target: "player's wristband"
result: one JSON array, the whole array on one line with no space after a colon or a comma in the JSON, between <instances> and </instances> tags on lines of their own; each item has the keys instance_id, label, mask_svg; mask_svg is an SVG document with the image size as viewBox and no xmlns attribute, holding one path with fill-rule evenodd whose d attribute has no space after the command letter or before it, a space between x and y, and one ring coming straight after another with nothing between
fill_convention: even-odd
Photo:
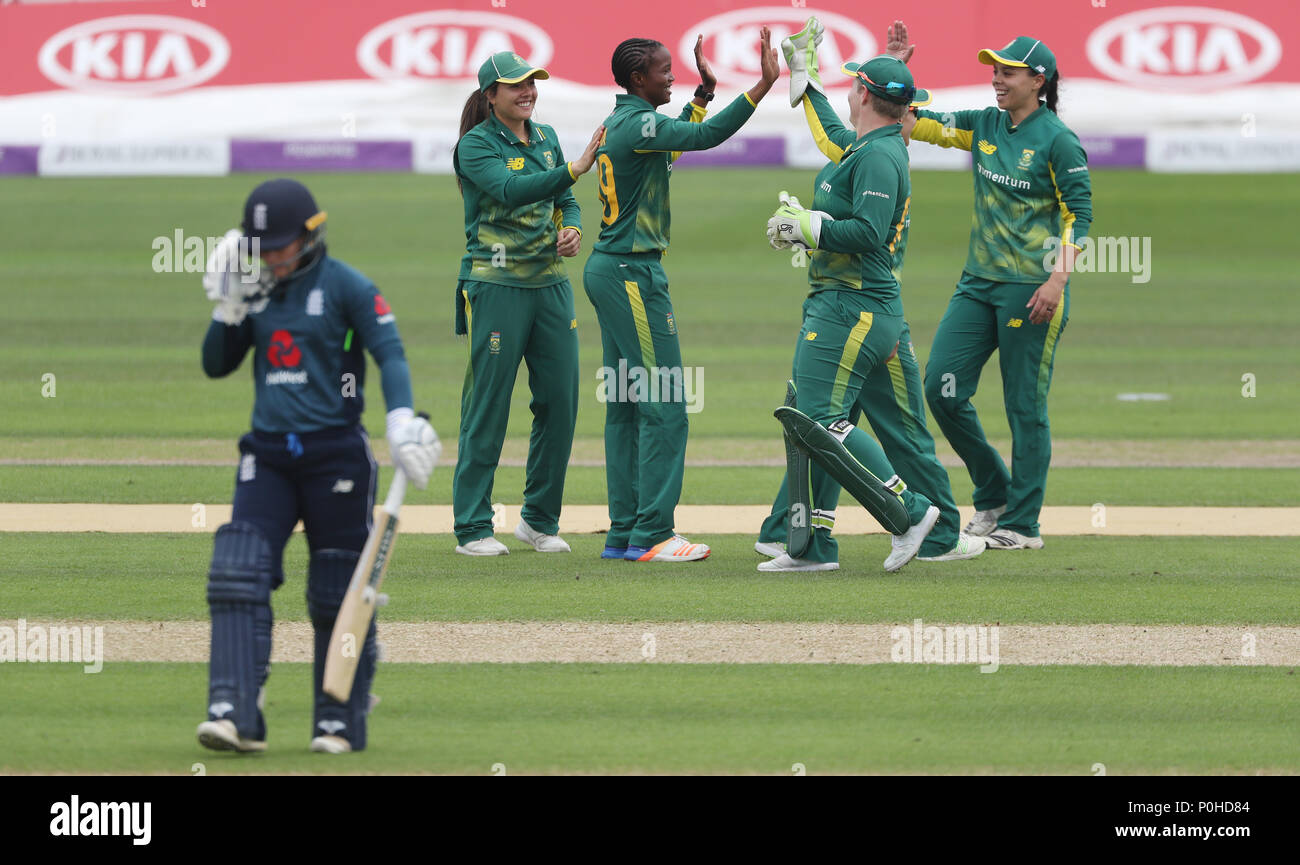
<instances>
[{"instance_id":1,"label":"player's wristband","mask_svg":"<svg viewBox=\"0 0 1300 865\"><path fill-rule=\"evenodd\" d=\"M703 99L707 102L711 102L715 97L715 93L712 91L706 91L702 84L698 85L694 93L695 98L699 99Z\"/></svg>"}]
</instances>

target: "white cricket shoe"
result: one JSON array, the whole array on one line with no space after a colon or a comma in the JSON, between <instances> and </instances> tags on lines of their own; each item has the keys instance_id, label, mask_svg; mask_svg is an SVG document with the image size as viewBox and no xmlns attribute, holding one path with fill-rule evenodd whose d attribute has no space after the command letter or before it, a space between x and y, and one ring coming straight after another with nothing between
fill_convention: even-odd
<instances>
[{"instance_id":1,"label":"white cricket shoe","mask_svg":"<svg viewBox=\"0 0 1300 865\"><path fill-rule=\"evenodd\" d=\"M709 556L711 551L707 545L700 543L692 543L678 535L674 536L649 548L645 548L629 545L625 560L641 562L686 562L703 560Z\"/></svg>"},{"instance_id":2,"label":"white cricket shoe","mask_svg":"<svg viewBox=\"0 0 1300 865\"><path fill-rule=\"evenodd\" d=\"M761 563L757 566L757 571L768 572L799 572L830 571L839 570L839 562L820 562L812 560L792 557L784 552L769 561Z\"/></svg>"},{"instance_id":3,"label":"white cricket shoe","mask_svg":"<svg viewBox=\"0 0 1300 865\"><path fill-rule=\"evenodd\" d=\"M1006 504L995 509L984 511L977 510L963 530L966 534L976 536L986 536L997 527L998 519L1006 512Z\"/></svg>"},{"instance_id":4,"label":"white cricket shoe","mask_svg":"<svg viewBox=\"0 0 1300 865\"><path fill-rule=\"evenodd\" d=\"M987 547L987 541L984 537L970 535L964 532L960 532L957 542L953 548L945 553L935 556L918 557L918 561L939 562L969 559L981 555Z\"/></svg>"},{"instance_id":5,"label":"white cricket shoe","mask_svg":"<svg viewBox=\"0 0 1300 865\"><path fill-rule=\"evenodd\" d=\"M1040 549L1044 548L1044 542L1041 536L1027 536L1006 528L999 528L987 537L987 548L993 550Z\"/></svg>"},{"instance_id":6,"label":"white cricket shoe","mask_svg":"<svg viewBox=\"0 0 1300 865\"><path fill-rule=\"evenodd\" d=\"M785 545L774 542L764 542L760 541L755 543L754 548L758 554L771 558L779 557L785 553Z\"/></svg>"},{"instance_id":7,"label":"white cricket shoe","mask_svg":"<svg viewBox=\"0 0 1300 865\"><path fill-rule=\"evenodd\" d=\"M912 560L917 554L920 547L937 522L941 512L937 506L931 505L927 510L920 521L903 534L892 536L892 551L883 564L886 572L896 572Z\"/></svg>"},{"instance_id":8,"label":"white cricket shoe","mask_svg":"<svg viewBox=\"0 0 1300 865\"><path fill-rule=\"evenodd\" d=\"M458 545L455 549L455 553L471 556L490 556L509 555L509 549L492 536L474 540L462 545Z\"/></svg>"},{"instance_id":9,"label":"white cricket shoe","mask_svg":"<svg viewBox=\"0 0 1300 865\"><path fill-rule=\"evenodd\" d=\"M513 532L516 538L531 545L536 551L545 553L554 552L571 552L570 546L557 535L544 534L535 530L525 522L521 520Z\"/></svg>"},{"instance_id":10,"label":"white cricket shoe","mask_svg":"<svg viewBox=\"0 0 1300 865\"><path fill-rule=\"evenodd\" d=\"M343 737L331 735L323 735L313 738L310 744L310 751L320 753L339 754L352 752L352 745Z\"/></svg>"},{"instance_id":11,"label":"white cricket shoe","mask_svg":"<svg viewBox=\"0 0 1300 865\"><path fill-rule=\"evenodd\" d=\"M234 722L227 720L217 720L215 721L205 721L199 724L196 732L199 743L203 746L212 750L246 752L258 752L266 750L266 741L245 739L239 736Z\"/></svg>"}]
</instances>

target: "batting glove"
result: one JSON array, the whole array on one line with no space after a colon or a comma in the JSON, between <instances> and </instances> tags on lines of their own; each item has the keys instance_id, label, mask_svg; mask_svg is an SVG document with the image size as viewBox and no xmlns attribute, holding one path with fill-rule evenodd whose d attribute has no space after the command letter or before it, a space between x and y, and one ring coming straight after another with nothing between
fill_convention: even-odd
<instances>
[{"instance_id":1,"label":"batting glove","mask_svg":"<svg viewBox=\"0 0 1300 865\"><path fill-rule=\"evenodd\" d=\"M768 221L767 232L770 244L775 248L780 249L793 246L806 251L818 248L822 224L834 220L827 212L809 210L802 207L797 198L783 191L780 195L781 206L777 209L773 217Z\"/></svg>"},{"instance_id":2,"label":"batting glove","mask_svg":"<svg viewBox=\"0 0 1300 865\"><path fill-rule=\"evenodd\" d=\"M781 45L782 51L791 74L790 81L790 103L792 107L798 106L807 88L811 87L824 94L824 89L820 79L817 61L817 49L824 37L824 27L816 17L810 17L801 31L782 40Z\"/></svg>"},{"instance_id":3,"label":"batting glove","mask_svg":"<svg viewBox=\"0 0 1300 865\"><path fill-rule=\"evenodd\" d=\"M207 261L203 278L203 285L207 298L214 303L213 319L228 325L239 325L250 311L248 296L258 289L257 283L246 281L240 257L240 242L242 235L238 229L230 229L214 248ZM266 304L260 304L254 312L259 311Z\"/></svg>"},{"instance_id":4,"label":"batting glove","mask_svg":"<svg viewBox=\"0 0 1300 865\"><path fill-rule=\"evenodd\" d=\"M390 411L387 417L388 439L394 464L402 470L413 485L422 490L426 488L432 471L441 453L442 447L438 436L426 418L414 415L410 408L399 408Z\"/></svg>"}]
</instances>

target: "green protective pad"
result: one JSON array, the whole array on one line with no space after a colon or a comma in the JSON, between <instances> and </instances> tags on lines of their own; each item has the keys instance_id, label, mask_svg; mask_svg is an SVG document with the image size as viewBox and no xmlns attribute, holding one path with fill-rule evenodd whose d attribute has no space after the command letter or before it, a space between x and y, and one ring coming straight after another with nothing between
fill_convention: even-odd
<instances>
[{"instance_id":1,"label":"green protective pad","mask_svg":"<svg viewBox=\"0 0 1300 865\"><path fill-rule=\"evenodd\" d=\"M851 495L862 504L883 527L892 534L904 534L910 527L910 522L902 499L866 468L825 428L795 408L784 406L775 410L774 415L782 424L790 441L843 487ZM791 477L792 502L794 485Z\"/></svg>"},{"instance_id":2,"label":"green protective pad","mask_svg":"<svg viewBox=\"0 0 1300 865\"><path fill-rule=\"evenodd\" d=\"M789 497L787 516L787 555L802 559L812 542L810 469L809 457L798 448L789 431L783 429L787 463L787 478ZM788 381L785 406L792 408L796 405L796 389L793 381Z\"/></svg>"}]
</instances>

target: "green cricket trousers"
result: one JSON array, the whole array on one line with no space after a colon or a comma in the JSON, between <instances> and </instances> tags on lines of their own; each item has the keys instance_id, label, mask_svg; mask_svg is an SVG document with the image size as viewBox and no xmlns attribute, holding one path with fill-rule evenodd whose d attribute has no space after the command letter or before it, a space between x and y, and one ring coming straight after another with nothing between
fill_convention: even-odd
<instances>
[{"instance_id":1,"label":"green cricket trousers","mask_svg":"<svg viewBox=\"0 0 1300 865\"><path fill-rule=\"evenodd\" d=\"M630 545L650 547L674 536L674 512L681 493L688 428L687 409L682 388L658 387L648 392L621 378L659 379L663 373L685 377L667 279L657 252L613 255L592 251L584 271L584 288L596 311L601 331L606 390L605 457L610 528L605 545L618 548Z\"/></svg>"},{"instance_id":2,"label":"green cricket trousers","mask_svg":"<svg viewBox=\"0 0 1300 865\"><path fill-rule=\"evenodd\" d=\"M797 409L826 427L838 420L849 420L866 384L878 369L888 369L887 360L902 337L904 324L902 317L871 310L868 299L852 291L826 290L811 295L804 303L804 316L793 364ZM832 532L841 486L814 463L810 471L813 537L805 558L821 562L838 561L838 548ZM899 474L880 445L870 434L855 425L842 439L843 445L862 465L883 482ZM931 504L929 497L910 487L902 495L912 525L918 523ZM901 428L890 435L907 435ZM889 423L884 416L872 422Z\"/></svg>"},{"instance_id":3,"label":"green cricket trousers","mask_svg":"<svg viewBox=\"0 0 1300 865\"><path fill-rule=\"evenodd\" d=\"M946 553L956 545L960 528L960 519L947 472L936 457L934 440L927 428L921 375L908 327L904 321L898 340L898 354L865 375L858 397L849 411L848 420L855 425L865 416L888 461L911 490L922 495L941 510L940 518L920 549L920 556L937 556ZM762 524L759 541L782 543L787 542L788 476L782 482L770 515Z\"/></svg>"},{"instance_id":4,"label":"green cricket trousers","mask_svg":"<svg viewBox=\"0 0 1300 865\"><path fill-rule=\"evenodd\" d=\"M578 401L578 340L572 288L568 280L541 288L522 288L467 280L459 282L468 329L469 361L463 387L457 461L453 479L454 530L459 544L494 535L491 502L494 478L507 428L511 398L521 359L528 365L532 420L521 518L536 531L556 535L574 433Z\"/></svg>"},{"instance_id":5,"label":"green cricket trousers","mask_svg":"<svg viewBox=\"0 0 1300 865\"><path fill-rule=\"evenodd\" d=\"M1007 506L997 525L1034 538L1040 534L1039 520L1052 449L1047 403L1057 343L1069 317L1069 286L1050 321L1035 325L1029 321L1027 305L1039 283L998 283L963 273L937 330L925 372L925 396L937 423L956 453L963 459L974 485L973 503L978 511ZM1006 414L1012 435L1012 466L1009 472L1000 454L987 440L971 399L977 388L982 369L994 350L998 350Z\"/></svg>"}]
</instances>

